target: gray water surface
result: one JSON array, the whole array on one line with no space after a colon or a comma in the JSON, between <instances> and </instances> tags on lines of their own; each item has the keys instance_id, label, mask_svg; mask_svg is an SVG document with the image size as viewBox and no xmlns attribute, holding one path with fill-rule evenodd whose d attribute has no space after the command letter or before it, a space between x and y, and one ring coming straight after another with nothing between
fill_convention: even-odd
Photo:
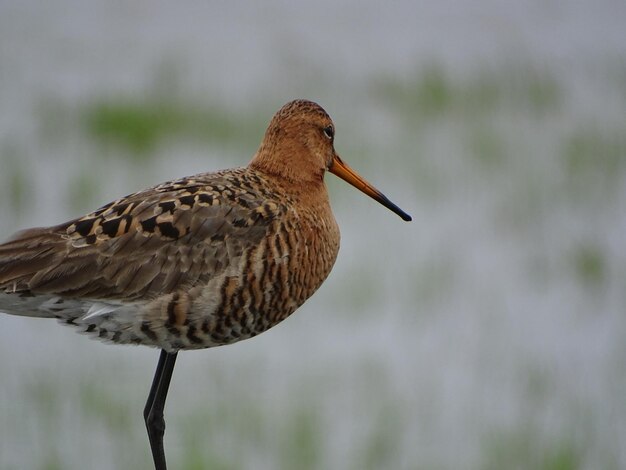
<instances>
[{"instance_id":1,"label":"gray water surface","mask_svg":"<svg viewBox=\"0 0 626 470\"><path fill-rule=\"evenodd\" d=\"M626 342L626 32L626 3L604 1L282 2L0 2L0 237L29 226L53 224L76 217L120 196L182 175L247 164L274 111L296 96L316 100L333 116L337 129L336 147L342 157L414 218L409 225L329 174L327 178L342 237L340 257L326 284L294 316L262 336L230 347L180 354L167 406L166 449L171 468L181 469L571 469L626 468ZM156 350L100 344L52 321L0 316L0 469L149 468L151 461L141 413L158 355Z\"/></svg>"}]
</instances>

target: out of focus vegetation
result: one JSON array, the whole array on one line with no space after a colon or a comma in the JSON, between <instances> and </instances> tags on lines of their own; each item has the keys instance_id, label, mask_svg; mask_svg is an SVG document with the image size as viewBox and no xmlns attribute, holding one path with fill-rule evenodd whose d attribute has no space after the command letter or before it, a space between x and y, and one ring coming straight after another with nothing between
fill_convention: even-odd
<instances>
[{"instance_id":1,"label":"out of focus vegetation","mask_svg":"<svg viewBox=\"0 0 626 470\"><path fill-rule=\"evenodd\" d=\"M518 63L457 76L434 64L406 77L381 76L349 92L381 118L368 129L357 129L352 122L337 122L359 140L358 170L374 172L393 160L398 181L386 181L406 198L397 202L415 215L414 238L398 253L402 261L388 277L381 277L379 268L386 264L370 241L367 262L355 256L325 295L332 299L333 323L323 334L367 328L367 349L390 355L379 366L373 356L321 359L309 376L279 382L285 389L242 390L242 377L255 372L226 370L208 354L200 385L174 383L171 401L176 401L176 386L199 389L177 414L169 413L166 446L172 467L184 470L260 468L285 469L445 469L446 453L457 453L454 437L481 440L479 447L458 449L459 455L469 455L465 468L563 470L618 468L624 464L622 444L606 440L607 407L583 394L569 397L571 379L546 371L534 376L526 367L540 355L554 353L551 338L540 352L524 347L551 327L541 322L561 314L568 321L553 327L556 336L582 316L576 308L581 303L603 309L606 291L615 287L617 273L625 273L609 242L595 236L594 224L619 205L624 211L623 193L626 176L626 131L624 115L599 115L581 104L568 81L550 68ZM42 106L39 137L58 153L81 151L70 166L64 161L62 199L78 205L98 203L100 187L126 174L137 179L148 167L163 168L182 151L191 154L227 149L251 156L270 117L265 107L240 111L179 92L166 94L157 88L142 95L95 96L77 105ZM141 413L144 395L109 382L100 371L62 383L45 374L13 391L10 400L28 396L30 426L8 407L3 411L2 433L43 446L37 469L67 469L66 452L106 452L115 468L145 468L150 462ZM32 211L38 204L36 161L19 143L1 143L0 203L6 214ZM354 213L371 225L366 201L359 210L345 196L336 203L343 218ZM602 396L620 415L612 418L624 425L619 385ZM553 346L576 351L585 347L583 335ZM474 378L467 383L446 373L446 367L455 365ZM427 334L441 327L446 344L432 345ZM533 333L521 338L525 315L537 321ZM404 370L392 381L393 358L401 357ZM481 325L478 332L462 330L472 316ZM598 95L620 83L609 80L598 83ZM492 401L502 386L510 406ZM433 438L445 453L424 453ZM515 281L502 288L498 278L510 275ZM354 236L345 242L367 251ZM537 320L532 311L539 305L545 315ZM473 420L485 414L491 418L476 424ZM94 433L105 443L94 444ZM562 295L564 284L572 296ZM458 409L447 409L450 399ZM620 95L626 110L626 93Z\"/></svg>"}]
</instances>

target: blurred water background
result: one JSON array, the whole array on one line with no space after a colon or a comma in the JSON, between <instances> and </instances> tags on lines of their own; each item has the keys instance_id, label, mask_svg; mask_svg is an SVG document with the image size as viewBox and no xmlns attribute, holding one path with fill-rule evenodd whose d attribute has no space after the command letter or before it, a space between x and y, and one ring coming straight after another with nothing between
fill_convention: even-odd
<instances>
[{"instance_id":1,"label":"blurred water background","mask_svg":"<svg viewBox=\"0 0 626 470\"><path fill-rule=\"evenodd\" d=\"M0 236L4 239L18 229L67 221L124 194L176 177L248 163L274 111L296 96L316 100L333 116L337 127L336 147L343 158L415 218L409 225L330 174L327 179L342 234L342 251L328 282L293 317L261 336L229 347L180 354L166 410L166 448L171 469L626 469L626 110L626 5L623 1L509 0L253 2L0 1ZM159 352L153 349L102 345L52 321L0 316L0 469L150 469L151 461L141 413Z\"/></svg>"}]
</instances>

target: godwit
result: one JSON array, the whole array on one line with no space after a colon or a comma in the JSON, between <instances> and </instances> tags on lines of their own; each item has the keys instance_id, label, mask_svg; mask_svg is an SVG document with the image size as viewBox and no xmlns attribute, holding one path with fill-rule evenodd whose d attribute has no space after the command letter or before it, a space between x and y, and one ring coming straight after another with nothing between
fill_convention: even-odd
<instances>
[{"instance_id":1,"label":"godwit","mask_svg":"<svg viewBox=\"0 0 626 470\"><path fill-rule=\"evenodd\" d=\"M163 410L178 351L229 344L262 333L287 317L318 289L331 270L339 250L339 230L331 210L324 178L327 169L408 221L412 218L344 163L334 150L335 127L330 117L317 103L298 99L283 106L272 119L259 148L247 167L201 174L172 181L126 196L78 219L52 227L27 229L0 246L0 311L18 315L56 318L102 340L123 344L141 344L162 349L144 412L155 469L166 470L163 442L165 427Z\"/></svg>"}]
</instances>

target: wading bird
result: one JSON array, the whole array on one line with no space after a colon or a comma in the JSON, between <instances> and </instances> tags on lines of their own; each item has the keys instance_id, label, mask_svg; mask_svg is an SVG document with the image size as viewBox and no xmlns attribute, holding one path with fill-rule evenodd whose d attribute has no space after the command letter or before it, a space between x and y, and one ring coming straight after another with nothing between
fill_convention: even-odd
<instances>
[{"instance_id":1,"label":"wading bird","mask_svg":"<svg viewBox=\"0 0 626 470\"><path fill-rule=\"evenodd\" d=\"M408 221L412 218L344 163L334 150L335 127L330 117L317 103L298 99L283 106L271 120L259 149L246 167L201 174L172 181L126 196L78 219L52 227L27 229L0 246L0 311L18 315L54 318L105 341L122 344L139 344L158 348L162 350L144 411L144 415L156 470L166 469L163 439L165 428L163 410L178 351L221 346L258 335L285 319L318 289L331 270L339 249L339 230L331 210L324 178L326 171L335 174Z\"/></svg>"}]
</instances>

